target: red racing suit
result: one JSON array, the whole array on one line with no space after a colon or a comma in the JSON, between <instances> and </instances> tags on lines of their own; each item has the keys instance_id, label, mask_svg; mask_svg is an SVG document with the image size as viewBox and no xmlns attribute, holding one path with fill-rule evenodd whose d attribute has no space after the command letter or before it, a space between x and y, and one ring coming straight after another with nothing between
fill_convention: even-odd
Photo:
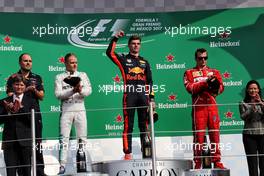
<instances>
[{"instance_id":1,"label":"red racing suit","mask_svg":"<svg viewBox=\"0 0 264 176\"><path fill-rule=\"evenodd\" d=\"M200 157L202 153L203 146L206 127L210 130L209 135L211 146L211 150L212 162L217 162L221 160L221 154L219 148L219 142L220 138L219 136L220 120L218 112L218 108L217 106L215 97L219 94L223 92L224 88L222 79L219 70L213 69L206 67L202 69L197 67L187 70L184 75L184 84L186 89L192 96L192 102L193 106L192 108L193 132L194 140L193 138L194 147L193 145L194 155L194 162L197 163L202 162ZM217 95L212 93L208 88L207 79L211 76L215 76L218 80L220 82L220 86Z\"/></svg>"}]
</instances>

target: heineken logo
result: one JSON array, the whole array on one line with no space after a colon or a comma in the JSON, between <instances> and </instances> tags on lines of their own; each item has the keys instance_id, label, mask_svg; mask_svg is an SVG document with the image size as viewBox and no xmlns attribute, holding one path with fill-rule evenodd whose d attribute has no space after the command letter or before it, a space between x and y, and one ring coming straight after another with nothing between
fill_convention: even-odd
<instances>
[{"instance_id":1,"label":"heineken logo","mask_svg":"<svg viewBox=\"0 0 264 176\"><path fill-rule=\"evenodd\" d=\"M117 73L115 77L113 77L114 82L119 83L121 82L121 79Z\"/></svg>"},{"instance_id":2,"label":"heineken logo","mask_svg":"<svg viewBox=\"0 0 264 176\"><path fill-rule=\"evenodd\" d=\"M231 73L227 71L225 71L222 75L224 79L230 79L231 77Z\"/></svg>"},{"instance_id":3,"label":"heineken logo","mask_svg":"<svg viewBox=\"0 0 264 176\"><path fill-rule=\"evenodd\" d=\"M168 54L166 57L168 62L173 62L174 60L174 56L172 54Z\"/></svg>"},{"instance_id":4,"label":"heineken logo","mask_svg":"<svg viewBox=\"0 0 264 176\"><path fill-rule=\"evenodd\" d=\"M176 101L176 98L178 96L172 93L168 96L169 101Z\"/></svg>"},{"instance_id":5,"label":"heineken logo","mask_svg":"<svg viewBox=\"0 0 264 176\"><path fill-rule=\"evenodd\" d=\"M233 118L233 115L234 113L230 111L228 111L225 113L225 117L231 119Z\"/></svg>"},{"instance_id":6,"label":"heineken logo","mask_svg":"<svg viewBox=\"0 0 264 176\"><path fill-rule=\"evenodd\" d=\"M23 47L22 45L18 45L13 39L11 36L7 35L3 37L2 38L2 42L0 44L0 51L14 52L18 52L23 51Z\"/></svg>"},{"instance_id":7,"label":"heineken logo","mask_svg":"<svg viewBox=\"0 0 264 176\"><path fill-rule=\"evenodd\" d=\"M163 58L163 63L157 63L156 65L156 69L159 70L169 70L180 69L184 69L186 68L186 64L185 62L183 63L176 63L175 60L176 62L175 57L175 55L174 55L170 53L169 53L165 56L164 56L166 59Z\"/></svg>"},{"instance_id":8,"label":"heineken logo","mask_svg":"<svg viewBox=\"0 0 264 176\"><path fill-rule=\"evenodd\" d=\"M11 39L8 35L3 38L5 44L10 44L11 40Z\"/></svg>"}]
</instances>

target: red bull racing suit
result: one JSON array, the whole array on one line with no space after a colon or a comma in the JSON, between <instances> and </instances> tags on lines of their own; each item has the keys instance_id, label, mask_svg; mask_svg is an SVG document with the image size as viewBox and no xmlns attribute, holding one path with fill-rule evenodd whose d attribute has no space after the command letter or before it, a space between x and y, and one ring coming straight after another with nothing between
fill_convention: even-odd
<instances>
[{"instance_id":1,"label":"red bull racing suit","mask_svg":"<svg viewBox=\"0 0 264 176\"><path fill-rule=\"evenodd\" d=\"M219 148L219 141L220 139L219 134L220 120L218 112L218 108L216 102L216 98L215 100L216 95L208 90L208 86L207 81L208 77L215 76L220 83L220 88L219 86L218 94L223 92L224 88L221 76L218 70L207 67L201 69L195 66L195 68L187 70L184 75L184 84L186 89L192 96L192 101L193 105L192 110L194 138L193 143L194 141L194 163L201 163L202 146L204 139L206 127L210 130L214 130L209 132L209 136L211 145L211 150L212 162L219 162L221 159L221 154Z\"/></svg>"},{"instance_id":2,"label":"red bull racing suit","mask_svg":"<svg viewBox=\"0 0 264 176\"><path fill-rule=\"evenodd\" d=\"M118 38L114 37L111 41L106 52L107 56L117 65L121 72L124 83L123 108L124 121L123 142L123 150L126 155L132 152L132 147L131 149L132 141L132 136L134 120L135 109L137 109L138 115L138 122L139 124L141 144L142 144L145 133L148 129L147 124L147 107L145 107L149 105L149 98L154 98L154 94L152 90L152 83L153 85L151 69L148 61L144 59L140 56L136 57L130 54L119 54L115 53L116 45Z\"/></svg>"}]
</instances>

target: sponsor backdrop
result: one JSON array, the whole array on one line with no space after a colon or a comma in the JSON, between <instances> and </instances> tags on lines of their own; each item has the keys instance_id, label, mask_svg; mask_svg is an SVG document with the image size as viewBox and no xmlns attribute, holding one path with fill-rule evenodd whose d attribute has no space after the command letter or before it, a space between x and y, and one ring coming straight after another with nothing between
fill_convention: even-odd
<instances>
[{"instance_id":1,"label":"sponsor backdrop","mask_svg":"<svg viewBox=\"0 0 264 176\"><path fill-rule=\"evenodd\" d=\"M142 46L141 55L149 61L152 69L157 108L160 118L155 127L157 137L166 137L191 136L191 97L183 87L183 75L185 70L195 65L194 56L195 49L202 47L208 49L208 65L221 71L225 87L225 91L217 99L221 121L221 134L240 134L244 122L239 118L238 103L244 97L244 88L248 80L256 79L263 85L263 73L259 67L263 64L261 58L263 36L262 32L264 24L263 19L264 8L252 8L250 9L215 10L184 12L162 13L102 14L34 14L10 13L0 13L0 17L3 23L0 30L0 57L1 61L0 72L0 93L1 98L5 97L5 82L10 75L18 70L18 56L25 52L32 54L33 64L33 72L41 75L44 81L45 97L41 105L43 116L43 137L48 140L57 139L59 132L59 125L60 102L54 97L54 81L55 75L64 71L64 55L69 52L77 53L79 70L87 73L92 84L93 92L86 100L88 123L88 134L90 139L107 138L120 138L123 127L122 101L123 81L121 75L117 67L106 56L105 52L112 35L120 29L125 30L125 37L119 40L117 47L117 52L127 52L127 39L134 34L142 36ZM139 131L135 122L135 137Z\"/></svg>"}]
</instances>

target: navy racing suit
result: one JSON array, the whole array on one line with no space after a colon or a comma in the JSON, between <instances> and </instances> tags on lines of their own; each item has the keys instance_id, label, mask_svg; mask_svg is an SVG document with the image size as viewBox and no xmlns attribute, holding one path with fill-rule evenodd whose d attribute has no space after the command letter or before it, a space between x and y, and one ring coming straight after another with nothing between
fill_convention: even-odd
<instances>
[{"instance_id":1,"label":"navy racing suit","mask_svg":"<svg viewBox=\"0 0 264 176\"><path fill-rule=\"evenodd\" d=\"M150 66L147 60L140 56L136 57L130 54L119 54L115 53L116 45L118 38L114 37L111 41L107 49L106 53L109 58L117 65L121 72L124 84L123 105L124 124L123 139L123 150L126 155L132 152L132 136L134 121L134 117L135 111L137 108L138 116L138 127L139 125L141 144L142 144L145 134L148 129L147 122L147 107L145 107L149 105L150 98L154 98L154 93L152 90L152 84L153 84L151 71Z\"/></svg>"}]
</instances>

